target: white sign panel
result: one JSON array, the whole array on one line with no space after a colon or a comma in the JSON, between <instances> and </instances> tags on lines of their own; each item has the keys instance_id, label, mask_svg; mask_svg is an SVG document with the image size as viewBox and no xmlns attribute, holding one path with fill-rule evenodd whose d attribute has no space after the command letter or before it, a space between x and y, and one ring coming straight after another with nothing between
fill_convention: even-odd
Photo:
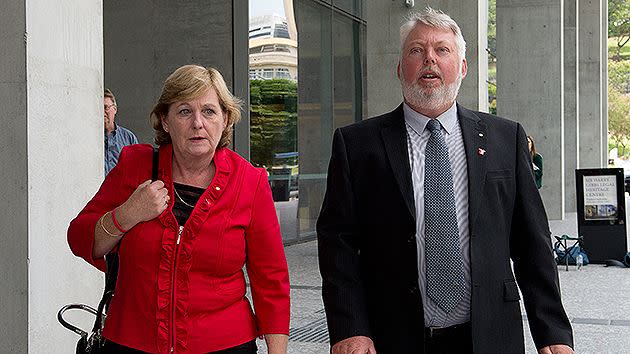
<instances>
[{"instance_id":1,"label":"white sign panel","mask_svg":"<svg viewBox=\"0 0 630 354\"><path fill-rule=\"evenodd\" d=\"M597 176L583 176L584 196L584 216L585 220L616 220L618 208L616 179L616 175L601 175Z\"/></svg>"}]
</instances>

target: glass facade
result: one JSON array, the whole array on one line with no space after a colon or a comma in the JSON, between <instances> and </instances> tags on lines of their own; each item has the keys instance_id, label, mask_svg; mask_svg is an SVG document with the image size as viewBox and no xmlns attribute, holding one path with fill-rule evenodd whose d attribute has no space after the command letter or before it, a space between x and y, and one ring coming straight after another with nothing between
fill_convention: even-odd
<instances>
[{"instance_id":1,"label":"glass facade","mask_svg":"<svg viewBox=\"0 0 630 354\"><path fill-rule=\"evenodd\" d=\"M364 119L366 105L365 44L366 24L363 18L364 0L323 1L313 0L272 0L253 6L250 0L249 70L250 84L250 155L252 163L267 170L285 244L314 238L316 220L320 210L325 190L326 176L334 129Z\"/></svg>"}]
</instances>

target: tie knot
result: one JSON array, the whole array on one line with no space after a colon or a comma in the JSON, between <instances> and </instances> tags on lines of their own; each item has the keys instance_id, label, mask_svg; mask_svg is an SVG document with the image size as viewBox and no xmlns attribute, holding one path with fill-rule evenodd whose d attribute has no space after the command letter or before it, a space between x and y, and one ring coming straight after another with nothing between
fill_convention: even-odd
<instances>
[{"instance_id":1,"label":"tie knot","mask_svg":"<svg viewBox=\"0 0 630 354\"><path fill-rule=\"evenodd\" d=\"M431 132L438 131L441 129L441 125L439 121L436 119L431 119L427 124L427 129Z\"/></svg>"}]
</instances>

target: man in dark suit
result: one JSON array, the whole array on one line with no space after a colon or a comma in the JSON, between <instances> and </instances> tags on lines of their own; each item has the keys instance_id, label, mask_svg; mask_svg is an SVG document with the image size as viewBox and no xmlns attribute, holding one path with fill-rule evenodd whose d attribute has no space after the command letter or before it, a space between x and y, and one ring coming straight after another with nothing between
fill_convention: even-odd
<instances>
[{"instance_id":1,"label":"man in dark suit","mask_svg":"<svg viewBox=\"0 0 630 354\"><path fill-rule=\"evenodd\" d=\"M395 111L335 131L325 199L317 225L320 269L323 279L323 296L333 354L480 353L524 353L524 339L517 281L522 293L534 342L541 353L573 353L572 329L561 303L556 264L552 256L549 226L542 202L534 183L524 129L517 123L464 108L455 102L461 81L466 75L465 43L458 25L447 15L428 8L424 12L415 14L401 28L401 54L398 66L404 101Z\"/></svg>"}]
</instances>

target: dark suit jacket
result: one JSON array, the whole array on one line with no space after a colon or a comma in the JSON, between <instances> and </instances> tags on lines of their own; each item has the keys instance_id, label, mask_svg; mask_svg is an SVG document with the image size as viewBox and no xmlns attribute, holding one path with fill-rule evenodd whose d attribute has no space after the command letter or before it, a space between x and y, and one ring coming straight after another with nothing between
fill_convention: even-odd
<instances>
[{"instance_id":1,"label":"dark suit jacket","mask_svg":"<svg viewBox=\"0 0 630 354\"><path fill-rule=\"evenodd\" d=\"M317 225L320 271L323 278L323 295L331 344L352 336L361 335L372 337L379 354L424 353L423 306L418 287L415 208L402 105L392 112L335 130L325 198ZM537 347L560 343L573 346L571 327L561 303L556 266L552 256L549 226L542 202L533 180L531 162L523 128L514 122L458 106L458 115L466 150L469 184L470 257L472 285L471 318L474 353L524 353L523 329L516 278L521 289L533 337ZM510 260L515 264L513 273Z\"/></svg>"}]
</instances>

